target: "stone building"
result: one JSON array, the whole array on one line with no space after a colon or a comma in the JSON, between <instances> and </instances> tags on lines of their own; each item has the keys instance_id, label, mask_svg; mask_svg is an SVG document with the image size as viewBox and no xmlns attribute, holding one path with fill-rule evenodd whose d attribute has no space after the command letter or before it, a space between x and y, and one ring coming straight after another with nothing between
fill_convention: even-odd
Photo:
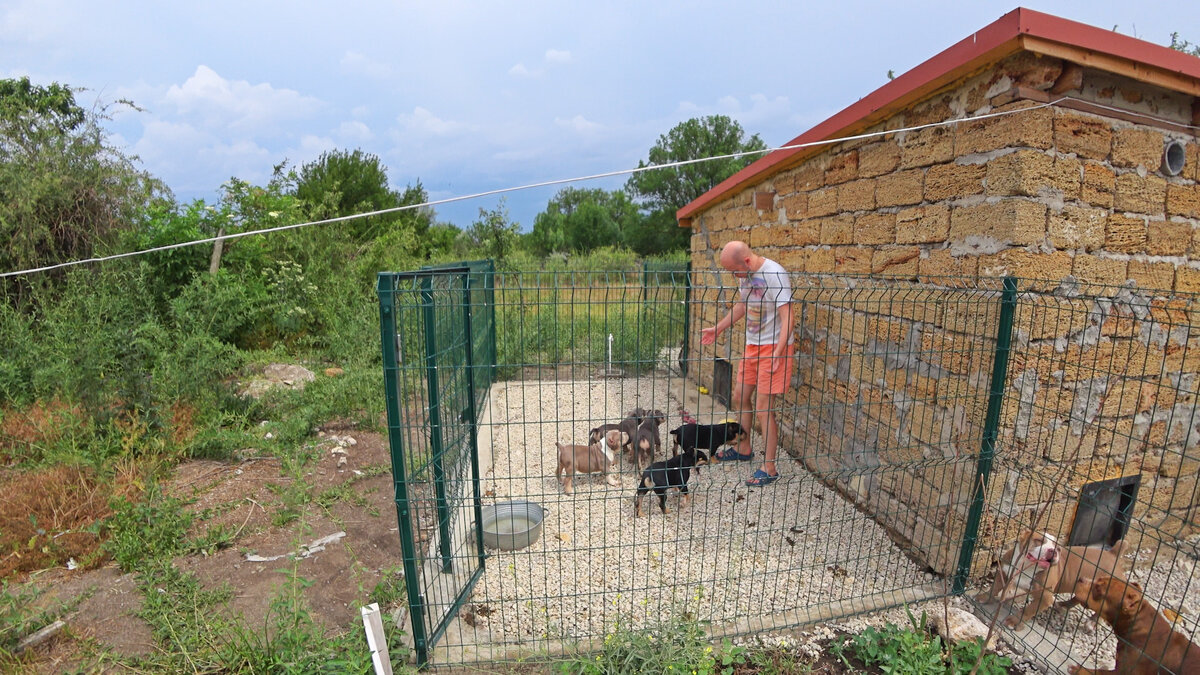
<instances>
[{"instance_id":1,"label":"stone building","mask_svg":"<svg viewBox=\"0 0 1200 675\"><path fill-rule=\"evenodd\" d=\"M1200 289L1200 59L1168 48L1023 8L1015 10L890 82L741 171L678 212L679 225L690 228L694 269L715 269L715 254L726 241L740 238L813 284L797 290L804 307L797 333L800 368L784 404L783 445L904 538L936 570L954 569L976 466L956 458L976 453L988 403L999 276L1023 278L997 440L1003 457L991 479L981 531L983 548L1012 538L1031 513L1043 513L1042 527L1066 535L1072 528L1080 493L1092 482L1136 477L1139 483L1130 531L1177 539L1197 529L1200 424L1194 374L1200 371L1200 324L1192 294ZM695 280L692 325L711 325L727 307L731 278L704 271ZM692 346L699 382L719 390L742 347L726 335L716 346ZM975 572L989 559L977 554Z\"/></svg>"}]
</instances>

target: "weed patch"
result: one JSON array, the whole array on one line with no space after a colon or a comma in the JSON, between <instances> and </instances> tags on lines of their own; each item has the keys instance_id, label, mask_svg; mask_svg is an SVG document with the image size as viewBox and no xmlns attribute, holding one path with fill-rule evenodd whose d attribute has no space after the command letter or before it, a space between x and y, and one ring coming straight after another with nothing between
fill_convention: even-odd
<instances>
[{"instance_id":1,"label":"weed patch","mask_svg":"<svg viewBox=\"0 0 1200 675\"><path fill-rule=\"evenodd\" d=\"M882 629L868 628L845 643L833 643L829 649L848 666L853 666L847 656L852 655L868 666L880 668L889 673L921 675L954 675L970 673L978 661L978 673L985 675L999 675L1007 672L1012 663L1009 658L984 651L982 640L958 642L949 648L939 636L931 636L927 629L927 617L923 612L919 621L908 611L909 627L903 628L889 622Z\"/></svg>"},{"instance_id":2,"label":"weed patch","mask_svg":"<svg viewBox=\"0 0 1200 675\"><path fill-rule=\"evenodd\" d=\"M0 579L12 574L65 565L72 559L83 566L93 566L103 560L99 550L101 542L100 523L111 514L110 500L124 501L137 491L133 484L101 480L94 471L86 468L60 465L55 467L15 474L0 483Z\"/></svg>"}]
</instances>

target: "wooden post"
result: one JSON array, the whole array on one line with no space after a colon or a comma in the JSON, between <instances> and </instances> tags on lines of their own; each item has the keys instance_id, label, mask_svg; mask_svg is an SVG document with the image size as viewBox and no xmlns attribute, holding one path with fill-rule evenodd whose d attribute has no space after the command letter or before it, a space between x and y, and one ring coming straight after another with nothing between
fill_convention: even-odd
<instances>
[{"instance_id":1,"label":"wooden post","mask_svg":"<svg viewBox=\"0 0 1200 675\"><path fill-rule=\"evenodd\" d=\"M223 227L218 230L217 238L210 261L209 274L216 274L218 270L223 250L223 240L224 230Z\"/></svg>"}]
</instances>

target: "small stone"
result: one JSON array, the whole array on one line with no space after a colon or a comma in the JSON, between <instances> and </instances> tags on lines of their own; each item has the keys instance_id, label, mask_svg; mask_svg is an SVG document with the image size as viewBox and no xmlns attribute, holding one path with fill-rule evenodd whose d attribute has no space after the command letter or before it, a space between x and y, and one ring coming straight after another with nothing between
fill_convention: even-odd
<instances>
[{"instance_id":1,"label":"small stone","mask_svg":"<svg viewBox=\"0 0 1200 675\"><path fill-rule=\"evenodd\" d=\"M347 463L348 459L344 456L340 456L337 462L337 467L339 468L344 467Z\"/></svg>"},{"instance_id":2,"label":"small stone","mask_svg":"<svg viewBox=\"0 0 1200 675\"><path fill-rule=\"evenodd\" d=\"M326 376L331 377L337 377L343 375L345 371L343 369L336 367L327 368L323 371Z\"/></svg>"},{"instance_id":3,"label":"small stone","mask_svg":"<svg viewBox=\"0 0 1200 675\"><path fill-rule=\"evenodd\" d=\"M273 433L269 432L267 432L264 437L266 439L273 439L274 437Z\"/></svg>"},{"instance_id":4,"label":"small stone","mask_svg":"<svg viewBox=\"0 0 1200 675\"><path fill-rule=\"evenodd\" d=\"M357 441L355 438L351 437L345 437L344 441L347 445L352 446L353 446L357 445Z\"/></svg>"}]
</instances>

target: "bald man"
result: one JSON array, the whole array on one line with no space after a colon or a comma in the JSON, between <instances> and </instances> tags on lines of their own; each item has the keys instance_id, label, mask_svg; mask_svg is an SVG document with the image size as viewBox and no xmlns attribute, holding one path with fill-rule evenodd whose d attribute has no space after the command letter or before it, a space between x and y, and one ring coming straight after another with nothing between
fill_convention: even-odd
<instances>
[{"instance_id":1,"label":"bald man","mask_svg":"<svg viewBox=\"0 0 1200 675\"><path fill-rule=\"evenodd\" d=\"M739 412L739 424L749 432L755 417L764 436L765 462L745 484L754 487L766 486L778 478L776 459L778 444L778 429L774 409L774 397L786 391L793 373L793 318L790 280L787 271L777 263L755 253L744 241L731 241L721 249L720 264L738 279L738 297L727 314L716 325L701 330L701 345L714 344L716 336L746 318L746 353L739 364L732 398ZM716 454L721 461L752 461L753 453L748 435L739 445Z\"/></svg>"}]
</instances>

